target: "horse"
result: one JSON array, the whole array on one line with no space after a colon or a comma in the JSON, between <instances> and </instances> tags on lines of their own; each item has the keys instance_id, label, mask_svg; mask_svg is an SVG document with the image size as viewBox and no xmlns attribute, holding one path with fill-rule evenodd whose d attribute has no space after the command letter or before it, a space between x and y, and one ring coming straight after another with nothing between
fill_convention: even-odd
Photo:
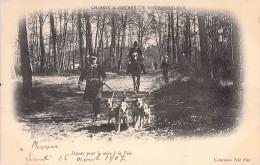
<instances>
[{"instance_id":1,"label":"horse","mask_svg":"<svg viewBox=\"0 0 260 165\"><path fill-rule=\"evenodd\" d=\"M139 61L138 60L138 55L137 53L133 53L131 60L130 69L129 67L130 71L130 72L132 76L134 88L135 93L138 93L139 91L140 81L141 69L141 65Z\"/></svg>"}]
</instances>

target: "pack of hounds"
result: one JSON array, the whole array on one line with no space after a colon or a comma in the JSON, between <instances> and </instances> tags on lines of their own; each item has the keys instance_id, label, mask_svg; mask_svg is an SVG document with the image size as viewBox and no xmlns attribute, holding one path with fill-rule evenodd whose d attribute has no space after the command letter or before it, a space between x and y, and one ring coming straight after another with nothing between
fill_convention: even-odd
<instances>
[{"instance_id":1,"label":"pack of hounds","mask_svg":"<svg viewBox=\"0 0 260 165\"><path fill-rule=\"evenodd\" d=\"M132 115L132 123L135 129L136 130L140 129L141 130L143 129L143 125L146 124L150 124L151 120L151 113L150 106L148 102L146 97L141 98L137 98L133 100L129 103L125 100L127 100L123 95L123 99L118 103L113 99L113 97L106 100L106 105L109 109L108 118L108 124L110 124L110 120L115 117L115 130L116 132L120 132L120 128L121 124L126 124L127 128L129 127L130 118L129 117L131 113Z\"/></svg>"}]
</instances>

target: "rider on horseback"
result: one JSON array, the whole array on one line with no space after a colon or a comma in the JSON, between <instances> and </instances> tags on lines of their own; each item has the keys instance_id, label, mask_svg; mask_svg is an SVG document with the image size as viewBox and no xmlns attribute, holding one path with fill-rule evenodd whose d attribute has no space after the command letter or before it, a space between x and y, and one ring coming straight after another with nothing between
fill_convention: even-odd
<instances>
[{"instance_id":1,"label":"rider on horseback","mask_svg":"<svg viewBox=\"0 0 260 165\"><path fill-rule=\"evenodd\" d=\"M134 47L131 48L128 55L129 61L128 65L127 66L127 75L129 74L130 70L130 66L133 61L134 63L135 58L134 60L135 55L137 55L137 59L140 63L141 68L144 74L148 73L145 70L145 68L143 62L142 52L140 48L138 46L137 41L134 42Z\"/></svg>"}]
</instances>

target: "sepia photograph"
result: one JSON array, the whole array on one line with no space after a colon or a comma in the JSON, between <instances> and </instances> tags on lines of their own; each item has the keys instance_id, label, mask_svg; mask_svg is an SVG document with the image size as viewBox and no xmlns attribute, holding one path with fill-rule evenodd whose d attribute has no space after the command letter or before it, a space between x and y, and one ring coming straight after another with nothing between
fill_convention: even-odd
<instances>
[{"instance_id":1,"label":"sepia photograph","mask_svg":"<svg viewBox=\"0 0 260 165\"><path fill-rule=\"evenodd\" d=\"M1 76L10 77L1 81L1 103L8 104L3 95L8 91L11 99L7 114L5 106L1 107L1 137L6 143L1 152L5 153L8 146L6 135L16 142L12 146L18 154L19 159L10 161L10 155L2 154L2 158L8 165L15 162L21 164L83 164L87 163L102 164L140 164L142 155L146 157L141 164L174 164L255 164L260 163L260 159L254 156L260 152L259 148L253 151L252 155L226 153L218 155L215 151L227 152L237 147L240 142L229 137L239 133L247 116L247 111L243 110L248 103L248 97L252 98L254 108L252 121L253 125L258 124L254 137L259 137L259 105L255 103L259 95L251 97L248 93L248 72L252 73L247 62L247 54L248 45L242 23L233 11L226 9L192 7L183 5L96 5L82 7L50 7L26 9L12 18L12 24L7 21L1 24L1 34L11 24L13 33L6 33L1 38L8 36L8 68L8 72L1 70ZM255 70L256 77L254 83L259 83L259 70ZM259 85L253 85L253 91L259 93ZM180 149L175 160L169 157ZM203 153L196 159L192 158L199 154L200 146ZM213 139L217 139L214 147L211 147ZM153 154L160 159L153 162ZM167 153L167 146L174 146ZM4 51L1 51L1 63L4 63L2 56ZM10 120L10 129L5 125ZM253 62L259 64L259 58ZM259 39L254 42L259 46ZM188 155L184 147L189 149ZM8 130L8 135L2 130ZM203 139L208 140L203 145ZM141 151L150 151L145 154ZM192 151L192 146L197 149ZM259 142L254 145L260 146Z\"/></svg>"},{"instance_id":2,"label":"sepia photograph","mask_svg":"<svg viewBox=\"0 0 260 165\"><path fill-rule=\"evenodd\" d=\"M16 51L14 66L14 77L16 81L15 98L16 103L15 108L17 121L21 126L23 135L32 138L47 140L71 138L82 136L87 140L95 139L111 141L118 138L134 138L143 139L154 138L158 140L169 139L174 139L179 136L221 136L236 130L241 116L242 87L241 89L242 62L241 43L238 25L230 13L223 11L187 9L183 7L165 8L161 7L137 8L123 7L102 9L91 7L94 9L66 9L43 11L37 11L26 15L19 20L19 26L14 47Z\"/></svg>"}]
</instances>

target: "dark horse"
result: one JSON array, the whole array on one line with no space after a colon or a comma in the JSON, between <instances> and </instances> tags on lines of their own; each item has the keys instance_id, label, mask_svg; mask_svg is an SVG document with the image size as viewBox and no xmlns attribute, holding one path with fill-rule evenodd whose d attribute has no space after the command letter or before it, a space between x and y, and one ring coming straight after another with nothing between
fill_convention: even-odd
<instances>
[{"instance_id":1,"label":"dark horse","mask_svg":"<svg viewBox=\"0 0 260 165\"><path fill-rule=\"evenodd\" d=\"M131 62L129 70L130 68L130 72L132 76L134 87L134 89L135 93L139 92L140 80L141 69L141 65L139 61L137 60L138 56L137 58L137 53L135 53L132 55Z\"/></svg>"}]
</instances>

